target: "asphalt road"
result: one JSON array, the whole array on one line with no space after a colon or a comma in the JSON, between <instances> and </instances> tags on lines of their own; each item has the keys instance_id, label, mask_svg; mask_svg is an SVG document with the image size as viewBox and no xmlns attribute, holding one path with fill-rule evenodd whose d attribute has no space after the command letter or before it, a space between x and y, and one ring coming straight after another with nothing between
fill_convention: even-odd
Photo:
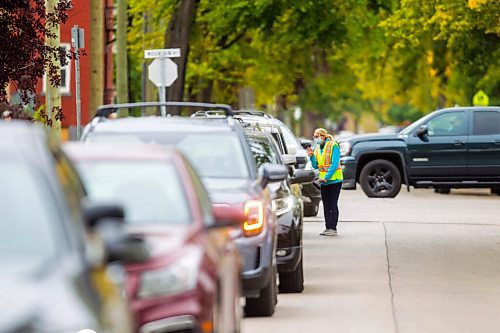
<instances>
[{"instance_id":1,"label":"asphalt road","mask_svg":"<svg viewBox=\"0 0 500 333\"><path fill-rule=\"evenodd\" d=\"M367 332L372 333L385 332L405 333L440 332L500 332L500 196L490 196L488 191L456 191L449 195L436 194L429 190L413 190L408 194L405 188L396 199L367 199L361 191L343 191L340 199L341 217L337 237L326 237L317 235L324 228L322 217L308 218L305 224L304 241L305 291L301 294L280 294L276 314L270 318L246 318L243 323L243 333L264 333Z\"/></svg>"}]
</instances>

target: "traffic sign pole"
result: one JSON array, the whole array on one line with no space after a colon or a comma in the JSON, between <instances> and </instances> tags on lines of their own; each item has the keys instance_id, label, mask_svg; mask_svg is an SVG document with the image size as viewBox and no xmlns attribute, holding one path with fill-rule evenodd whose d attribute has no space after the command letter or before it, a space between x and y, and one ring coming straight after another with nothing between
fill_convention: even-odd
<instances>
[{"instance_id":1,"label":"traffic sign pole","mask_svg":"<svg viewBox=\"0 0 500 333\"><path fill-rule=\"evenodd\" d=\"M161 85L159 90L160 94L160 102L164 102L166 101L165 90L165 76L161 75ZM164 54L163 53L160 57L161 65L161 73L165 73L165 59L166 59ZM162 104L161 109L161 116L164 117L166 116L166 106Z\"/></svg>"},{"instance_id":2,"label":"traffic sign pole","mask_svg":"<svg viewBox=\"0 0 500 333\"><path fill-rule=\"evenodd\" d=\"M158 50L145 50L145 58L156 58L148 67L148 77L155 85L158 89L159 101L163 103L166 102L166 88L172 85L178 77L178 66L169 58L180 57L180 49L162 49ZM164 117L167 115L165 104L160 107L161 116Z\"/></svg>"}]
</instances>

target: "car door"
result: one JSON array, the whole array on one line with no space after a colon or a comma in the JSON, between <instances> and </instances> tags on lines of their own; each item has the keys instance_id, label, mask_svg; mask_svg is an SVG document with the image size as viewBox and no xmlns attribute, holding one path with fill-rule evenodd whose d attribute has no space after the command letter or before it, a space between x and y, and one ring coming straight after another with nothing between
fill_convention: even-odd
<instances>
[{"instance_id":1,"label":"car door","mask_svg":"<svg viewBox=\"0 0 500 333\"><path fill-rule=\"evenodd\" d=\"M485 177L489 178L493 177L500 178L500 110L476 110L472 112L472 133L469 138L468 147L468 172L469 176L478 178Z\"/></svg>"},{"instance_id":2,"label":"car door","mask_svg":"<svg viewBox=\"0 0 500 333\"><path fill-rule=\"evenodd\" d=\"M461 178L467 176L467 147L469 127L469 122L466 110L438 113L424 124L428 129L426 134L421 135L417 135L418 127L413 133L409 135L408 142L408 153L411 177L418 180L427 179L444 178L448 179L453 178Z\"/></svg>"}]
</instances>

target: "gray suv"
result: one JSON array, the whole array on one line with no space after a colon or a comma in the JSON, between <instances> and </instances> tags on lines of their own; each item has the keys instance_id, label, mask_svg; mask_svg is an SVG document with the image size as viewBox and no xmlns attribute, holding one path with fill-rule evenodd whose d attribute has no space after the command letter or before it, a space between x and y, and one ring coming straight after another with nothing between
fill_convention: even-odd
<instances>
[{"instance_id":1,"label":"gray suv","mask_svg":"<svg viewBox=\"0 0 500 333\"><path fill-rule=\"evenodd\" d=\"M273 210L268 184L283 181L288 173L285 166L277 164L266 164L258 168L242 127L230 117L222 119L195 119L183 117L153 117L129 118L95 122L87 128L82 140L91 142L122 141L127 140L166 145L175 145L181 150L194 166L208 191L214 205L228 205L242 210L248 219L234 237L243 259L243 269L241 273L243 293L246 298L245 313L250 316L272 316L277 302L277 267L276 258L277 236L277 220ZM215 110L231 115L230 106L193 103L182 103L172 102L163 104L167 107L184 107L185 109L200 108ZM104 109L142 107L146 105L156 105L161 103L142 103L119 106L113 105L100 107Z\"/></svg>"}]
</instances>

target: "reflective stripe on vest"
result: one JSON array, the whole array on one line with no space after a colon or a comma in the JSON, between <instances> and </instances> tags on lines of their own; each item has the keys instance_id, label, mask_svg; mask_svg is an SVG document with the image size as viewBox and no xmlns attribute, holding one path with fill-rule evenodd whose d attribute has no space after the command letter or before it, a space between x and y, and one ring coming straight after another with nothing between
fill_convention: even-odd
<instances>
[{"instance_id":1,"label":"reflective stripe on vest","mask_svg":"<svg viewBox=\"0 0 500 333\"><path fill-rule=\"evenodd\" d=\"M314 153L318 167L319 173L319 178L325 178L326 175L331 165L332 152L335 146L338 146L337 142L327 141L324 146L322 155L319 145L316 149ZM338 166L331 178L327 179L327 181L334 180L343 180L343 176L342 169L339 162Z\"/></svg>"}]
</instances>

